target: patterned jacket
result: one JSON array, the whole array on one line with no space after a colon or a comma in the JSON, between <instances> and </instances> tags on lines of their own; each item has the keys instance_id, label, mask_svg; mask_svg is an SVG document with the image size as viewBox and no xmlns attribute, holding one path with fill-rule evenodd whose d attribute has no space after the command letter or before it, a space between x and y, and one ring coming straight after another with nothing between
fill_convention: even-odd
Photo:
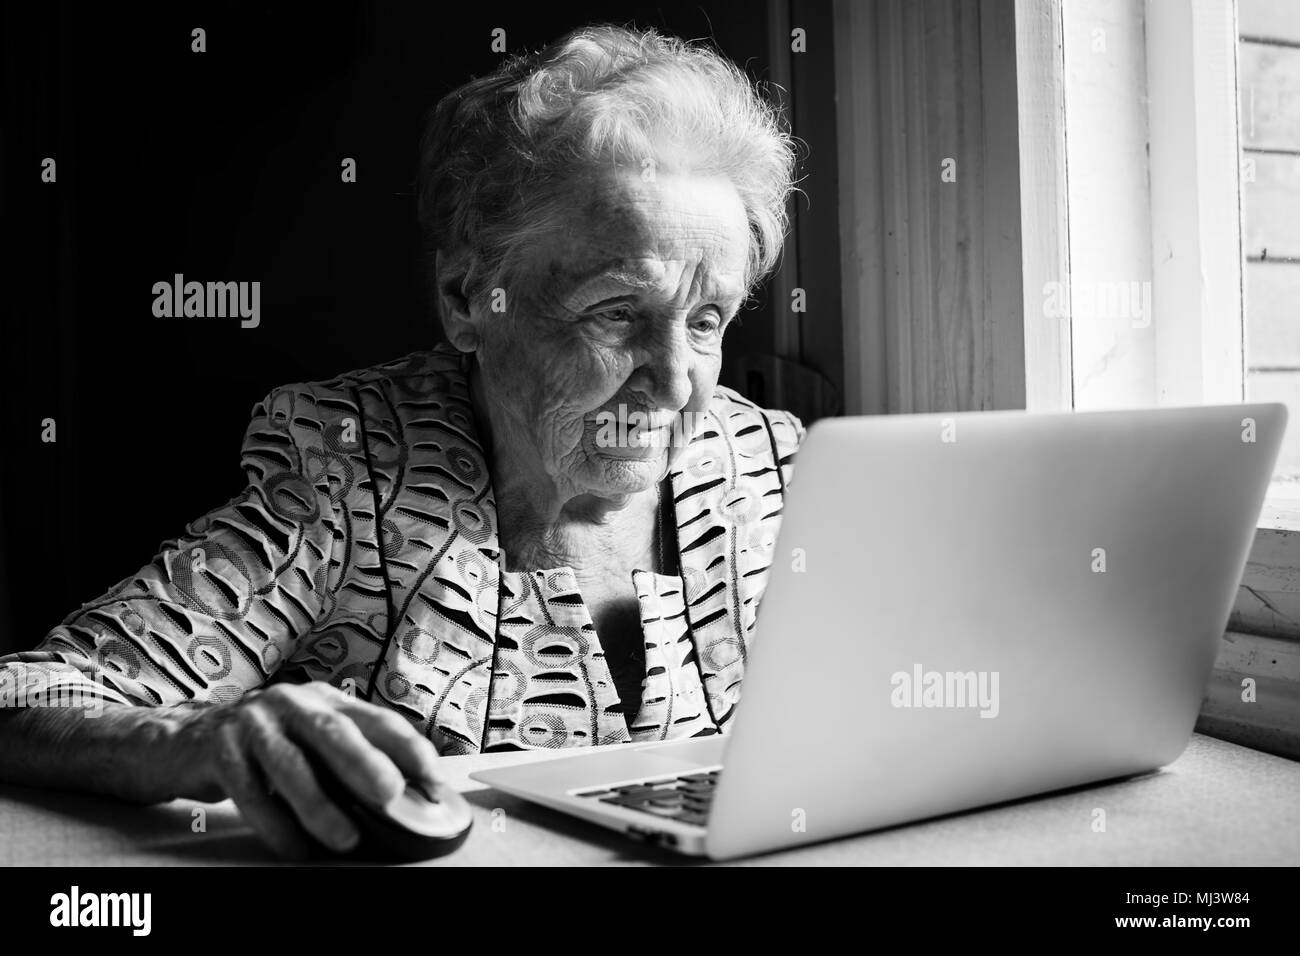
<instances>
[{"instance_id":1,"label":"patterned jacket","mask_svg":"<svg viewBox=\"0 0 1300 956\"><path fill-rule=\"evenodd\" d=\"M457 353L441 347L324 382L278 388L254 408L241 459L249 484L241 495L191 524L146 567L68 617L34 651L0 658L0 675L38 672L51 685L125 704L155 706L202 700L230 700L274 680L325 680L403 714L445 754L655 740L725 732L740 695L747 653L803 426L788 413L763 410L720 386L698 431L670 473L680 575L634 571L647 659L642 706L629 727L593 625L570 568L507 572L498 545L493 490L469 399L466 365Z\"/></svg>"}]
</instances>

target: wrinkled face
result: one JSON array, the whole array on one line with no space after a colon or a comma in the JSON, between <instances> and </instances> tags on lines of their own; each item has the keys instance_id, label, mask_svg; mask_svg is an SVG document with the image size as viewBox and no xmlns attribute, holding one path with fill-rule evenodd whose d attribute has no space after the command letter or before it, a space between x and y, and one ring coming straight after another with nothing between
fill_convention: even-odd
<instances>
[{"instance_id":1,"label":"wrinkled face","mask_svg":"<svg viewBox=\"0 0 1300 956\"><path fill-rule=\"evenodd\" d=\"M681 453L709 403L719 375L723 333L744 300L749 231L743 203L727 179L661 173L651 182L634 172L613 171L582 181L562 219L511 264L503 311L494 312L490 291L475 304L483 392L489 405L496 442L523 443L566 498L584 494L616 500L652 487Z\"/></svg>"}]
</instances>

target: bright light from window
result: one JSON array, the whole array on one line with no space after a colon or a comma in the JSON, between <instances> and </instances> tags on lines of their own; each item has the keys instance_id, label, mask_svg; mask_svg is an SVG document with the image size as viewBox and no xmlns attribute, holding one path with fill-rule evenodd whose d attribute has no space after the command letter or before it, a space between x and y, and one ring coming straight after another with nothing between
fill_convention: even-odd
<instances>
[{"instance_id":1,"label":"bright light from window","mask_svg":"<svg viewBox=\"0 0 1300 956\"><path fill-rule=\"evenodd\" d=\"M1246 309L1246 397L1248 401L1279 401L1288 404L1292 418L1274 477L1300 490L1300 3L1275 0L1238 0L1240 125L1244 216Z\"/></svg>"}]
</instances>

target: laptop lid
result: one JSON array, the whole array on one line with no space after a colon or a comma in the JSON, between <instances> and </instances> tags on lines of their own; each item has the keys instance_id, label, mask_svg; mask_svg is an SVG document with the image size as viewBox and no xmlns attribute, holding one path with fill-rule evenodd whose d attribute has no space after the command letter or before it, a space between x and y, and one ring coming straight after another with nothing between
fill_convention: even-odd
<instances>
[{"instance_id":1,"label":"laptop lid","mask_svg":"<svg viewBox=\"0 0 1300 956\"><path fill-rule=\"evenodd\" d=\"M709 826L708 852L721 858L833 837L1158 767L1178 757L1190 737L1241 576L1285 426L1286 408L1278 403L1230 406L1054 414L1000 412L829 419L814 423L801 447Z\"/></svg>"}]
</instances>

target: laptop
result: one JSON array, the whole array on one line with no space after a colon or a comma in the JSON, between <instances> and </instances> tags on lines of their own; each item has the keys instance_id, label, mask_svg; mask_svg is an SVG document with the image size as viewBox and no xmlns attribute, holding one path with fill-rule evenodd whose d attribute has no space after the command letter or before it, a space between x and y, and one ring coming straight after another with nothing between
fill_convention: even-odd
<instances>
[{"instance_id":1,"label":"laptop","mask_svg":"<svg viewBox=\"0 0 1300 956\"><path fill-rule=\"evenodd\" d=\"M723 860L834 838L1159 768L1177 758L1190 739L1246 561L1288 416L1282 404L1243 405L1049 414L1016 411L826 419L809 428L799 456L749 651L742 698L725 733L670 742L628 744L472 773L471 778L497 789L686 854Z\"/></svg>"}]
</instances>

